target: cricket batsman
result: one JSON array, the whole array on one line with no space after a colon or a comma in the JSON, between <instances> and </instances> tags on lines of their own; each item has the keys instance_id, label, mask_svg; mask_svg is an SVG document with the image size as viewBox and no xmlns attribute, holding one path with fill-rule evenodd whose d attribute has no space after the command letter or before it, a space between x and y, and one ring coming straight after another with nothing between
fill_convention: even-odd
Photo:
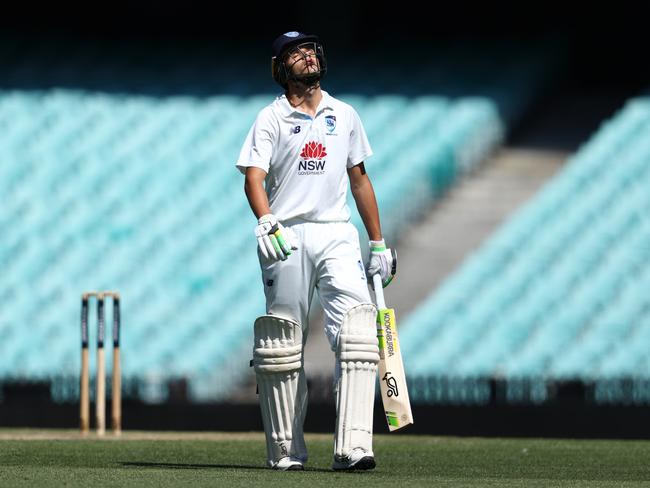
<instances>
[{"instance_id":1,"label":"cricket batsman","mask_svg":"<svg viewBox=\"0 0 650 488\"><path fill-rule=\"evenodd\" d=\"M303 353L307 337L309 311L315 289L325 313L325 332L336 357L335 379L337 418L335 430L333 470L369 470L375 467L372 440L376 372L379 359L376 331L377 308L371 302L368 284L374 274L380 274L384 288L390 283L396 273L396 260L382 238L378 208L372 184L365 170L364 161L373 154L356 109L321 90L321 81L327 70L325 54L318 36L289 31L272 42L272 76L285 92L260 111L245 140L236 166L245 176L245 194L257 221L255 233L266 301L266 314L255 320L253 358L266 441L268 466L278 470L302 470L308 458L303 432L307 395ZM350 210L346 202L348 184L369 237L370 257L367 266L363 264L358 232L350 220Z\"/></svg>"}]
</instances>

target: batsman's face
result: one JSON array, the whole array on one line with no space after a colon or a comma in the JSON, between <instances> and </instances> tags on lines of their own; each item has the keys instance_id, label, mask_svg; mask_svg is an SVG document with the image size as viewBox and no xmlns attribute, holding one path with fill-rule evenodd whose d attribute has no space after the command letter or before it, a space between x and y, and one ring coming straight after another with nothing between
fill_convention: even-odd
<instances>
[{"instance_id":1,"label":"batsman's face","mask_svg":"<svg viewBox=\"0 0 650 488\"><path fill-rule=\"evenodd\" d=\"M319 72L320 68L318 59L316 55L316 46L312 43L308 43L297 46L287 54L286 61L287 68L295 75L302 75Z\"/></svg>"}]
</instances>

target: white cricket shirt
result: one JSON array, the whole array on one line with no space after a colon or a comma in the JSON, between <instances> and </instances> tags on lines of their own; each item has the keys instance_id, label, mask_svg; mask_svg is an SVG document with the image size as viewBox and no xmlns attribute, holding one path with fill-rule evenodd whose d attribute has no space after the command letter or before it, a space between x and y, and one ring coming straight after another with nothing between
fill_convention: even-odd
<instances>
[{"instance_id":1,"label":"white cricket shirt","mask_svg":"<svg viewBox=\"0 0 650 488\"><path fill-rule=\"evenodd\" d=\"M346 170L362 162L373 154L360 118L354 108L322 91L323 97L314 118L292 107L284 94L260 111L245 140L236 166L244 174L247 167L258 167L267 172L265 187L272 213L281 221L293 219L320 222L349 221L350 210L346 202L349 181Z\"/></svg>"}]
</instances>

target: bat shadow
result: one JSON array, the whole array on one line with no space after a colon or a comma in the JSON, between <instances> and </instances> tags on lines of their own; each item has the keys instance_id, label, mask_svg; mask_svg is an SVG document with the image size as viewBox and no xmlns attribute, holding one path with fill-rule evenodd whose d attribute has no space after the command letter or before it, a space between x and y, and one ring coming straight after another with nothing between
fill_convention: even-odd
<instances>
[{"instance_id":1,"label":"bat shadow","mask_svg":"<svg viewBox=\"0 0 650 488\"><path fill-rule=\"evenodd\" d=\"M267 466L252 465L222 464L208 464L186 463L168 463L146 462L121 462L122 466L129 467L154 468L175 469L243 469L266 470L270 470ZM332 472L331 470L316 468L305 467L304 471L311 472Z\"/></svg>"}]
</instances>

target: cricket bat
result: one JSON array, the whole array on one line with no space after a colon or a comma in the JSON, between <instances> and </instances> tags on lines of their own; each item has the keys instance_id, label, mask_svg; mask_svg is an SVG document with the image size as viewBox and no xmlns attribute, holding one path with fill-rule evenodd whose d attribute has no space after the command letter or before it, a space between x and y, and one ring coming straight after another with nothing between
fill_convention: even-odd
<instances>
[{"instance_id":1,"label":"cricket bat","mask_svg":"<svg viewBox=\"0 0 650 488\"><path fill-rule=\"evenodd\" d=\"M379 364L379 375L381 395L389 430L391 432L414 423L410 403L403 363L400 349L394 309L386 307L381 276L377 274L372 277L378 311L377 326L377 333L380 359Z\"/></svg>"}]
</instances>

